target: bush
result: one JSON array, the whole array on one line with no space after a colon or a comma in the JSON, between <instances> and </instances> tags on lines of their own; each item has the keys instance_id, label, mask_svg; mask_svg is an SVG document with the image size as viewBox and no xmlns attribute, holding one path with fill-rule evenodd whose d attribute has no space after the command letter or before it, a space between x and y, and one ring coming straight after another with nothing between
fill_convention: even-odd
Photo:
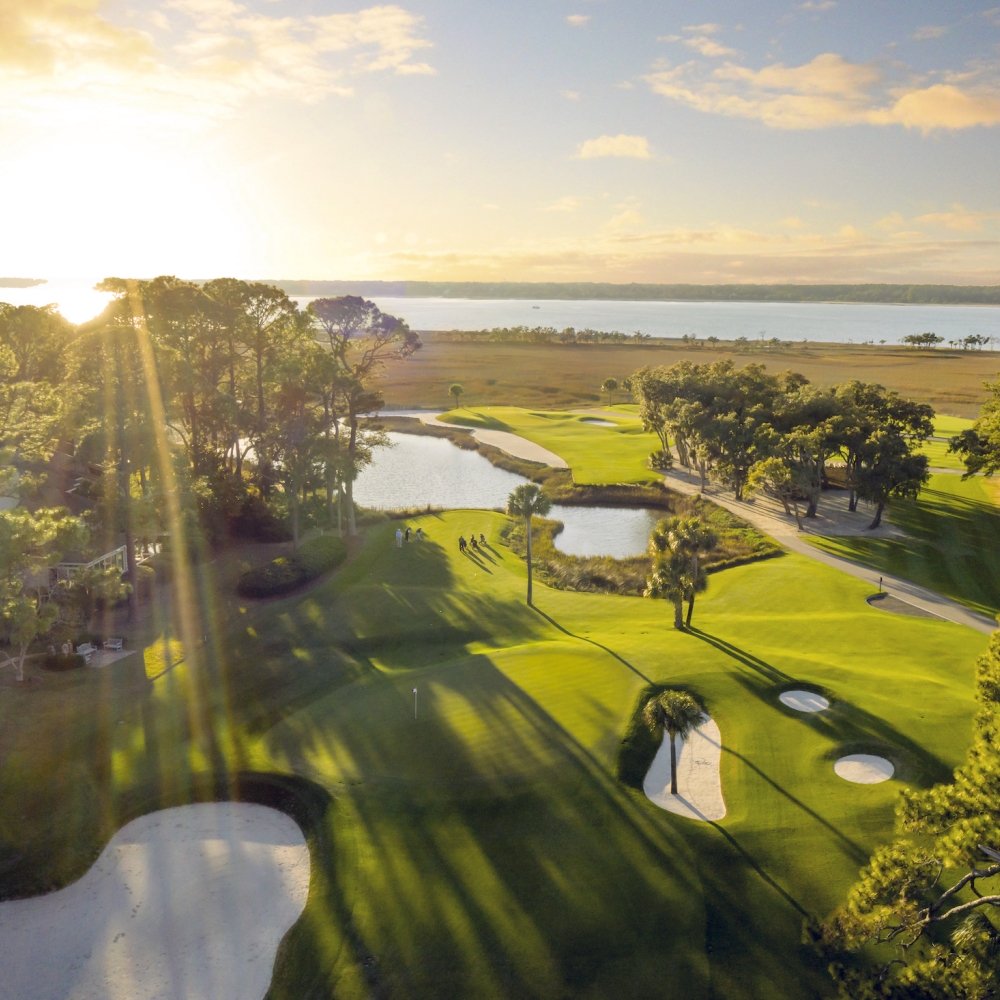
<instances>
[{"instance_id":1,"label":"bush","mask_svg":"<svg viewBox=\"0 0 1000 1000\"><path fill-rule=\"evenodd\" d=\"M85 660L83 656L79 654L73 653L68 655L58 654L47 654L43 656L40 662L41 668L49 671L62 672L82 668L85 664Z\"/></svg>"},{"instance_id":2,"label":"bush","mask_svg":"<svg viewBox=\"0 0 1000 1000\"><path fill-rule=\"evenodd\" d=\"M342 539L332 536L322 536L308 542L306 547L293 555L277 559L241 574L237 586L237 593L242 597L261 598L285 594L335 568L346 558L347 548Z\"/></svg>"},{"instance_id":3,"label":"bush","mask_svg":"<svg viewBox=\"0 0 1000 1000\"><path fill-rule=\"evenodd\" d=\"M242 503L238 516L229 524L232 536L267 543L291 541L291 532L275 515L271 508L258 494L248 494Z\"/></svg>"}]
</instances>

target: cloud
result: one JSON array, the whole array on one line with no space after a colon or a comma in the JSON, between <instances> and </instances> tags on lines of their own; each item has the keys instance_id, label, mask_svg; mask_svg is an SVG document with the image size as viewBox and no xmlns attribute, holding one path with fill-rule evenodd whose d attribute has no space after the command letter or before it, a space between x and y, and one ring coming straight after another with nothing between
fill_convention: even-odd
<instances>
[{"instance_id":1,"label":"cloud","mask_svg":"<svg viewBox=\"0 0 1000 1000\"><path fill-rule=\"evenodd\" d=\"M560 198L555 202L540 209L546 212L555 212L568 213L575 212L580 206L580 200L572 196L565 196Z\"/></svg>"},{"instance_id":2,"label":"cloud","mask_svg":"<svg viewBox=\"0 0 1000 1000\"><path fill-rule=\"evenodd\" d=\"M736 55L735 50L720 44L710 37L706 35L699 35L684 40L685 45L696 50L702 55L711 58L717 58L725 56Z\"/></svg>"},{"instance_id":3,"label":"cloud","mask_svg":"<svg viewBox=\"0 0 1000 1000\"><path fill-rule=\"evenodd\" d=\"M560 95L565 99L575 101L579 100L580 96L579 92L565 89L560 91Z\"/></svg>"},{"instance_id":4,"label":"cloud","mask_svg":"<svg viewBox=\"0 0 1000 1000\"><path fill-rule=\"evenodd\" d=\"M920 41L937 39L945 35L949 30L947 26L922 26L911 37L913 40Z\"/></svg>"},{"instance_id":5,"label":"cloud","mask_svg":"<svg viewBox=\"0 0 1000 1000\"><path fill-rule=\"evenodd\" d=\"M722 25L715 23L707 23L699 25L692 25L684 27L682 30L689 33L694 33L702 35L709 35L717 33L722 30Z\"/></svg>"},{"instance_id":6,"label":"cloud","mask_svg":"<svg viewBox=\"0 0 1000 1000\"><path fill-rule=\"evenodd\" d=\"M587 159L609 157L617 157L643 159L651 158L647 137L620 134L614 137L605 135L595 139L585 141L579 147L576 159Z\"/></svg>"},{"instance_id":7,"label":"cloud","mask_svg":"<svg viewBox=\"0 0 1000 1000\"><path fill-rule=\"evenodd\" d=\"M769 127L789 129L812 129L860 124L881 125L897 124L927 132L936 129L959 129L1000 124L1000 74L996 66L980 66L963 73L945 75L946 83L890 85L876 65L850 62L838 54L825 53L798 67L775 63L757 70L731 62L710 70L694 60L674 67L661 61L644 78L654 92L703 112L759 120Z\"/></svg>"},{"instance_id":8,"label":"cloud","mask_svg":"<svg viewBox=\"0 0 1000 1000\"><path fill-rule=\"evenodd\" d=\"M575 14L567 15L565 19L568 24L575 27L584 27L589 24L592 15Z\"/></svg>"},{"instance_id":9,"label":"cloud","mask_svg":"<svg viewBox=\"0 0 1000 1000\"><path fill-rule=\"evenodd\" d=\"M968 232L983 230L983 222L1000 220L1000 212L983 212L969 211L960 204L956 203L950 212L943 212L931 213L918 217L916 221L931 225L939 225L954 230Z\"/></svg>"},{"instance_id":10,"label":"cloud","mask_svg":"<svg viewBox=\"0 0 1000 1000\"><path fill-rule=\"evenodd\" d=\"M356 12L313 16L271 16L254 12L233 0L165 0L144 19L153 32L117 27L101 16L102 0L3 0L0 10L0 109L38 119L39 114L76 115L71 109L86 104L94 108L94 117L108 117L112 107L142 123L196 121L228 114L251 97L273 94L303 101L353 93L353 79L367 73L390 72L401 76L434 74L434 67L413 57L433 44L422 36L423 18L393 4L370 7Z\"/></svg>"},{"instance_id":11,"label":"cloud","mask_svg":"<svg viewBox=\"0 0 1000 1000\"><path fill-rule=\"evenodd\" d=\"M798 229L803 227L804 223L800 217L789 217L783 220L782 225L787 228Z\"/></svg>"},{"instance_id":12,"label":"cloud","mask_svg":"<svg viewBox=\"0 0 1000 1000\"><path fill-rule=\"evenodd\" d=\"M806 12L821 12L835 8L837 4L836 0L806 0L806 2L799 4L797 9Z\"/></svg>"}]
</instances>

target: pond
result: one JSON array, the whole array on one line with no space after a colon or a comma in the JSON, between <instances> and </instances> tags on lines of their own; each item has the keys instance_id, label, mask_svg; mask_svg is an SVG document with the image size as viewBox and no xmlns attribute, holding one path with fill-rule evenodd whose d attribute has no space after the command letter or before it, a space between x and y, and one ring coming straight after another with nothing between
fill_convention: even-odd
<instances>
[{"instance_id":1,"label":"pond","mask_svg":"<svg viewBox=\"0 0 1000 1000\"><path fill-rule=\"evenodd\" d=\"M489 509L505 507L508 494L527 479L494 466L478 452L461 449L446 439L390 432L392 448L376 450L373 463L355 481L354 496L359 505L373 509L393 509L431 506L450 509L471 508ZM650 531L664 512L652 510L554 505L550 517L564 522L564 530L556 536L556 547L567 554L583 556L605 555L620 558L645 554Z\"/></svg>"}]
</instances>

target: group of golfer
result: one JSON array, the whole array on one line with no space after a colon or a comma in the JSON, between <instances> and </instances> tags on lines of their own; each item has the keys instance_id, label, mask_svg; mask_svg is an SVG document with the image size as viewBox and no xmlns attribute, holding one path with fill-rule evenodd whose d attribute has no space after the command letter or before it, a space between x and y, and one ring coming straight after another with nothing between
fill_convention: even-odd
<instances>
[{"instance_id":1,"label":"group of golfer","mask_svg":"<svg viewBox=\"0 0 1000 1000\"><path fill-rule=\"evenodd\" d=\"M473 550L487 547L487 541L484 534L480 532L478 540L473 532L468 542L461 534L458 541L460 552L465 553L470 546ZM402 548L404 541L409 542L411 538L411 529L408 525L405 529L398 527L395 536L397 548ZM427 536L419 526L413 534L414 540L421 541Z\"/></svg>"}]
</instances>

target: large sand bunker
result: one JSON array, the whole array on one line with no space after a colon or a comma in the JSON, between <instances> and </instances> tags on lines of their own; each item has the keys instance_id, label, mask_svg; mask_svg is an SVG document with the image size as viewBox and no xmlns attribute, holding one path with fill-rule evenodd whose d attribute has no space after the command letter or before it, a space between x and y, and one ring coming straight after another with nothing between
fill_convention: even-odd
<instances>
[{"instance_id":1,"label":"large sand bunker","mask_svg":"<svg viewBox=\"0 0 1000 1000\"><path fill-rule=\"evenodd\" d=\"M834 765L835 774L850 782L866 784L873 784L885 781L892 777L894 773L894 767L892 763L883 757L866 754L853 754L840 758Z\"/></svg>"},{"instance_id":2,"label":"large sand bunker","mask_svg":"<svg viewBox=\"0 0 1000 1000\"><path fill-rule=\"evenodd\" d=\"M783 704L798 712L813 713L823 711L829 708L829 700L814 692L802 690L790 690L780 694L779 699Z\"/></svg>"},{"instance_id":3,"label":"large sand bunker","mask_svg":"<svg viewBox=\"0 0 1000 1000\"><path fill-rule=\"evenodd\" d=\"M130 822L115 835L90 870L76 883L45 896L0 904L0 998L10 1000L260 1000L269 988L277 945L305 907L309 881L309 854L301 829L285 814L263 806L240 803L206 803L167 809Z\"/></svg>"},{"instance_id":4,"label":"large sand bunker","mask_svg":"<svg viewBox=\"0 0 1000 1000\"><path fill-rule=\"evenodd\" d=\"M643 790L649 800L664 809L686 817L705 821L722 819L727 813L722 793L720 772L721 752L721 734L714 720L707 718L686 740L676 739L678 795L671 795L670 738L665 736L644 781Z\"/></svg>"}]
</instances>

